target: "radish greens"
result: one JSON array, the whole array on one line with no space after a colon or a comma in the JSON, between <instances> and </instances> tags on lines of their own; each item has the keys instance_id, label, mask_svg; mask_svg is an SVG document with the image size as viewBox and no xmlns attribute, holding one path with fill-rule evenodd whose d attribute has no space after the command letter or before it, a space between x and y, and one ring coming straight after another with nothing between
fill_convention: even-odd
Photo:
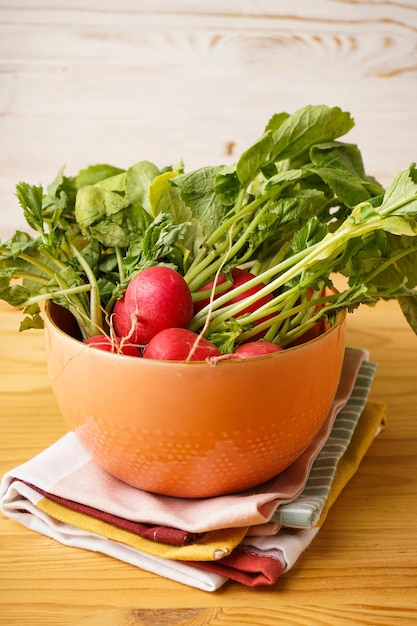
<instances>
[{"instance_id":1,"label":"radish greens","mask_svg":"<svg viewBox=\"0 0 417 626\"><path fill-rule=\"evenodd\" d=\"M397 299L410 326L417 332L417 172L414 164L395 174L385 189L366 172L358 146L341 140L355 125L350 114L337 107L307 106L291 114L283 112L273 115L260 136L233 165L206 166L187 173L182 164L160 168L148 161L139 161L127 170L103 163L87 167L71 178L62 167L47 188L22 182L16 185L16 194L31 232L17 231L9 240L0 242L0 297L25 314L20 329L43 327L40 303L49 299L72 311L85 338L106 330L115 302L122 296L131 278L146 267L161 264L177 270L188 284L195 302L209 296L198 291L221 274L227 278L207 305L194 314L189 329L202 334L226 354L264 329L266 340L285 346L300 337L325 315L331 324L340 309L352 311L361 304L374 305L379 299ZM225 291L232 268L246 268L255 276L250 282ZM346 276L346 288L339 292L332 289L335 274ZM254 294L231 303L235 297L259 283L264 286ZM273 297L250 313L240 313L267 294Z\"/></svg>"}]
</instances>

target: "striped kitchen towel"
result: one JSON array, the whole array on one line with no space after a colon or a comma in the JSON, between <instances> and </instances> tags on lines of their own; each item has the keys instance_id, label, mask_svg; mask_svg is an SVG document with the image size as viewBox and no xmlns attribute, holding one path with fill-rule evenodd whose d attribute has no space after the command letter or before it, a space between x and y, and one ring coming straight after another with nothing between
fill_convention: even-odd
<instances>
[{"instance_id":1,"label":"striped kitchen towel","mask_svg":"<svg viewBox=\"0 0 417 626\"><path fill-rule=\"evenodd\" d=\"M309 528L316 526L328 498L339 461L345 453L349 445L358 422L359 417L363 411L367 400L370 386L375 374L376 364L370 361L363 361L352 393L345 406L336 417L332 430L318 457L315 461L302 494L291 502L278 506L272 518L274 522L282 526L296 528Z\"/></svg>"}]
</instances>

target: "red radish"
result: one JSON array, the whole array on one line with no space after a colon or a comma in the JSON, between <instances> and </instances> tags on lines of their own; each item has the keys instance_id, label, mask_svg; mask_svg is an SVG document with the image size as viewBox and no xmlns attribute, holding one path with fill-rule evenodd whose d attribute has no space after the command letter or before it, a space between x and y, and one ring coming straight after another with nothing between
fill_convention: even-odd
<instances>
[{"instance_id":1,"label":"red radish","mask_svg":"<svg viewBox=\"0 0 417 626\"><path fill-rule=\"evenodd\" d=\"M233 353L241 358L248 358L272 353L282 351L283 349L282 347L274 343L266 341L261 340L257 341L252 341L240 344Z\"/></svg>"},{"instance_id":2,"label":"red radish","mask_svg":"<svg viewBox=\"0 0 417 626\"><path fill-rule=\"evenodd\" d=\"M98 349L115 353L137 357L142 357L141 352L138 347L130 344L117 337L113 338L113 339L106 335L96 335L84 340L84 343Z\"/></svg>"},{"instance_id":3,"label":"red radish","mask_svg":"<svg viewBox=\"0 0 417 626\"><path fill-rule=\"evenodd\" d=\"M136 344L147 344L153 336L163 329L174 327L187 328L191 321L193 314L193 306L191 294L188 286L183 277L177 271L165 266L154 266L143 270L132 278L123 296L115 305L113 312L112 321L115 332L119 337L128 337L130 342Z\"/></svg>"},{"instance_id":4,"label":"red radish","mask_svg":"<svg viewBox=\"0 0 417 626\"><path fill-rule=\"evenodd\" d=\"M211 298L204 298L206 299L195 301L194 304L194 314L198 313L202 309L209 304ZM203 291L210 290L213 288L215 281L213 280L200 287L197 291ZM226 276L224 274L220 274L217 279L216 286L223 284L226 280ZM233 285L223 291L218 295L214 295L214 300L229 291L233 288ZM235 272L237 270L232 270Z\"/></svg>"},{"instance_id":5,"label":"red radish","mask_svg":"<svg viewBox=\"0 0 417 626\"><path fill-rule=\"evenodd\" d=\"M215 345L203 337L198 338L197 334L187 329L179 328L170 328L161 331L152 338L146 347L144 353L144 358L164 360L187 361L204 361L210 357L221 356L221 353Z\"/></svg>"},{"instance_id":6,"label":"red radish","mask_svg":"<svg viewBox=\"0 0 417 626\"><path fill-rule=\"evenodd\" d=\"M231 272L233 284L220 295L222 295L256 277L251 273L234 267ZM267 294L235 315L236 318L242 315L251 313L255 311L261 306L271 301L274 295L270 294ZM259 292L265 286L264 282L248 289L238 296L231 299L227 304L227 305L239 302L243 299ZM194 302L194 313L196 313L209 303L209 298L203 300ZM213 287L214 281L211 281L199 289L199 291L204 291ZM222 284L226 279L225 275L220 275L217 282L217 285ZM255 325L264 321L270 316L266 316L256 322ZM214 299L215 299L220 296L215 296Z\"/></svg>"}]
</instances>

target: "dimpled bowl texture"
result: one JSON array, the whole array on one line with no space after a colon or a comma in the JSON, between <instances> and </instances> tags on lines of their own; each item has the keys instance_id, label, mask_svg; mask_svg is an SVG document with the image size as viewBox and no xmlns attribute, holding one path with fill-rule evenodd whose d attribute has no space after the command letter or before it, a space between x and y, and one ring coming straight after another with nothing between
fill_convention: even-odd
<instances>
[{"instance_id":1,"label":"dimpled bowl texture","mask_svg":"<svg viewBox=\"0 0 417 626\"><path fill-rule=\"evenodd\" d=\"M169 496L198 498L235 493L255 486L275 476L297 459L318 432L334 399L340 377L345 347L345 313L340 314L336 323L328 330L303 344L269 355L243 360L224 360L215 364L159 361L114 354L86 346L76 338L76 329L66 310L48 303L45 313L45 330L47 361L54 394L65 422L92 454L95 462L110 474L137 488Z\"/></svg>"}]
</instances>

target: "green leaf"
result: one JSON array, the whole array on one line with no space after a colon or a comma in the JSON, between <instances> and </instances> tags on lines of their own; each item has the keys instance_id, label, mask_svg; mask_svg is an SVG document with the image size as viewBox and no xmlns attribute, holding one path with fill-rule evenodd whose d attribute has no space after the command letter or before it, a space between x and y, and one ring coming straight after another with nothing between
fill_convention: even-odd
<instances>
[{"instance_id":1,"label":"green leaf","mask_svg":"<svg viewBox=\"0 0 417 626\"><path fill-rule=\"evenodd\" d=\"M116 223L110 220L106 221L100 221L94 226L90 226L90 236L97 240L106 247L122 247L124 248L128 246L130 242L130 238L124 229Z\"/></svg>"},{"instance_id":2,"label":"green leaf","mask_svg":"<svg viewBox=\"0 0 417 626\"><path fill-rule=\"evenodd\" d=\"M127 251L123 261L126 280L128 280L136 273L142 269L156 263L160 263L178 265L178 253L176 250L176 244L184 238L188 224L174 224L172 216L169 214L159 213L148 227L142 236L132 242Z\"/></svg>"},{"instance_id":3,"label":"green leaf","mask_svg":"<svg viewBox=\"0 0 417 626\"><path fill-rule=\"evenodd\" d=\"M105 217L115 214L127 207L126 199L114 192L95 186L88 186L80 189L77 194L75 209L76 218L78 223L83 230L101 220Z\"/></svg>"},{"instance_id":4,"label":"green leaf","mask_svg":"<svg viewBox=\"0 0 417 626\"><path fill-rule=\"evenodd\" d=\"M41 245L41 238L34 238L29 234L19 230L16 230L12 237L3 243L2 246L1 258L11 257L16 259L20 253L38 249L39 245Z\"/></svg>"},{"instance_id":5,"label":"green leaf","mask_svg":"<svg viewBox=\"0 0 417 626\"><path fill-rule=\"evenodd\" d=\"M29 185L28 183L20 182L16 186L16 194L20 205L21 205L25 219L29 226L34 230L44 234L44 228L42 208L43 192L42 186Z\"/></svg>"},{"instance_id":6,"label":"green leaf","mask_svg":"<svg viewBox=\"0 0 417 626\"><path fill-rule=\"evenodd\" d=\"M406 236L398 236L388 233L380 232L377 239L380 252L380 259L373 269L372 274L367 280L380 288L405 286L409 289L417 287L417 241L415 236L410 237Z\"/></svg>"},{"instance_id":7,"label":"green leaf","mask_svg":"<svg viewBox=\"0 0 417 626\"><path fill-rule=\"evenodd\" d=\"M273 135L271 130L267 130L257 141L240 156L236 166L236 174L242 186L247 186L264 166L269 163L269 156L274 144L273 139Z\"/></svg>"},{"instance_id":8,"label":"green leaf","mask_svg":"<svg viewBox=\"0 0 417 626\"><path fill-rule=\"evenodd\" d=\"M265 128L265 132L270 131L277 131L282 125L290 116L291 115L286 112L280 112L282 113L277 113L273 114L271 118L269 120Z\"/></svg>"},{"instance_id":9,"label":"green leaf","mask_svg":"<svg viewBox=\"0 0 417 626\"><path fill-rule=\"evenodd\" d=\"M409 325L413 330L416 335L417 333L417 292L414 292L408 295L400 296L397 299L402 311Z\"/></svg>"},{"instance_id":10,"label":"green leaf","mask_svg":"<svg viewBox=\"0 0 417 626\"><path fill-rule=\"evenodd\" d=\"M282 207L282 213L281 224L286 224L292 222L297 223L297 229L301 227L310 217L318 216L325 202L325 198L323 192L314 188L310 189L303 189L292 191L280 197L277 201ZM327 218L327 211L325 215Z\"/></svg>"},{"instance_id":11,"label":"green leaf","mask_svg":"<svg viewBox=\"0 0 417 626\"><path fill-rule=\"evenodd\" d=\"M128 168L126 173L125 188L125 192L126 200L130 203L138 203L146 210L151 213L149 198L149 190L151 185L154 180L160 173L158 167L150 161L141 161Z\"/></svg>"},{"instance_id":12,"label":"green leaf","mask_svg":"<svg viewBox=\"0 0 417 626\"><path fill-rule=\"evenodd\" d=\"M118 219L120 224L123 224L123 226L130 239L132 239L143 234L152 221L152 217L150 213L143 208L142 205L136 203L128 206L122 213L112 218L114 219Z\"/></svg>"},{"instance_id":13,"label":"green leaf","mask_svg":"<svg viewBox=\"0 0 417 626\"><path fill-rule=\"evenodd\" d=\"M115 175L108 178L103 179L96 183L95 182L95 186L100 188L119 193L121 195L125 195L126 175L126 171L122 171L121 173Z\"/></svg>"},{"instance_id":14,"label":"green leaf","mask_svg":"<svg viewBox=\"0 0 417 626\"><path fill-rule=\"evenodd\" d=\"M379 298L371 293L367 285L361 284L355 285L331 297L331 304L325 307L324 310L328 315L331 310L334 314L335 313L341 310L346 310L349 312L353 312L359 305L366 304L369 306L374 306Z\"/></svg>"},{"instance_id":15,"label":"green leaf","mask_svg":"<svg viewBox=\"0 0 417 626\"><path fill-rule=\"evenodd\" d=\"M354 174L365 183L375 187L374 195L384 194L384 188L373 178L366 174L361 153L358 146L354 144L337 141L330 141L315 145L311 149L309 154L312 163L318 167L336 167L343 170L348 170Z\"/></svg>"},{"instance_id":16,"label":"green leaf","mask_svg":"<svg viewBox=\"0 0 417 626\"><path fill-rule=\"evenodd\" d=\"M22 308L29 298L31 294L27 288L21 285L12 285L0 291L0 297L11 305L15 308Z\"/></svg>"},{"instance_id":17,"label":"green leaf","mask_svg":"<svg viewBox=\"0 0 417 626\"><path fill-rule=\"evenodd\" d=\"M330 188L341 202L350 208L354 207L359 203L369 199L370 195L366 187L360 179L352 173L347 170L342 170L335 167L309 167L309 171L318 175Z\"/></svg>"},{"instance_id":18,"label":"green leaf","mask_svg":"<svg viewBox=\"0 0 417 626\"><path fill-rule=\"evenodd\" d=\"M34 304L29 306L24 309L24 313L26 316L20 324L20 331L31 329L44 329L44 324L39 306L36 304Z\"/></svg>"},{"instance_id":19,"label":"green leaf","mask_svg":"<svg viewBox=\"0 0 417 626\"><path fill-rule=\"evenodd\" d=\"M10 269L9 271L2 269L2 271L0 275L0 295L4 290L4 293L7 289L10 283L10 279L13 278L14 269Z\"/></svg>"},{"instance_id":20,"label":"green leaf","mask_svg":"<svg viewBox=\"0 0 417 626\"><path fill-rule=\"evenodd\" d=\"M339 257L334 269L337 272L344 275L350 279L350 284L357 283L365 283L370 274L377 270L384 262L383 253L379 244L380 237L370 236L365 240L361 238L355 238L346 242L343 252Z\"/></svg>"},{"instance_id":21,"label":"green leaf","mask_svg":"<svg viewBox=\"0 0 417 626\"><path fill-rule=\"evenodd\" d=\"M290 190L288 194L277 198L268 208L257 221L256 228L252 230L249 239L250 244L254 249L258 249L258 257L265 256L265 252L260 251L258 246L267 246L268 255L272 255L273 251L282 247L284 240L290 239L295 232L298 231L307 220L319 213L324 198L322 192L311 189L309 190Z\"/></svg>"},{"instance_id":22,"label":"green leaf","mask_svg":"<svg viewBox=\"0 0 417 626\"><path fill-rule=\"evenodd\" d=\"M225 207L221 202L216 192L216 183L217 175L225 171L224 166L219 166L213 167L209 166L194 171L190 173L181 175L172 180L172 183L180 189L182 198L186 205L191 209L193 217L199 221L203 232L206 237L210 236L222 222L225 214Z\"/></svg>"},{"instance_id":23,"label":"green leaf","mask_svg":"<svg viewBox=\"0 0 417 626\"><path fill-rule=\"evenodd\" d=\"M80 170L75 178L77 189L87 186L94 185L104 180L115 176L124 172L123 169L107 164L94 164L96 165L91 165L84 169Z\"/></svg>"},{"instance_id":24,"label":"green leaf","mask_svg":"<svg viewBox=\"0 0 417 626\"><path fill-rule=\"evenodd\" d=\"M320 241L326 236L329 231L327 225L320 222L314 215L313 217L309 218L303 227L296 232L292 240L292 249L294 253L302 251Z\"/></svg>"},{"instance_id":25,"label":"green leaf","mask_svg":"<svg viewBox=\"0 0 417 626\"><path fill-rule=\"evenodd\" d=\"M235 166L229 166L220 173L217 174L215 178L215 192L222 205L229 207L233 206L236 202L241 186L237 175Z\"/></svg>"},{"instance_id":26,"label":"green leaf","mask_svg":"<svg viewBox=\"0 0 417 626\"><path fill-rule=\"evenodd\" d=\"M64 176L64 167L61 167L53 181L47 186L47 193L44 202L43 211L51 205L56 206L62 209L67 208L69 204L73 204L77 190L74 177Z\"/></svg>"},{"instance_id":27,"label":"green leaf","mask_svg":"<svg viewBox=\"0 0 417 626\"><path fill-rule=\"evenodd\" d=\"M272 152L272 160L281 160L291 158L306 152L315 144L332 140L345 134L354 126L354 122L349 113L343 111L338 107L329 107L325 105L309 105L297 111L282 122L274 134L274 140L275 146Z\"/></svg>"},{"instance_id":28,"label":"green leaf","mask_svg":"<svg viewBox=\"0 0 417 626\"><path fill-rule=\"evenodd\" d=\"M161 213L169 214L173 217L173 222L177 224L187 221L191 219L191 210L187 207L182 199L178 188L171 184L172 179L178 176L177 172L168 171L155 177L149 188L149 199L150 211L154 217Z\"/></svg>"},{"instance_id":29,"label":"green leaf","mask_svg":"<svg viewBox=\"0 0 417 626\"><path fill-rule=\"evenodd\" d=\"M187 224L174 224L172 218L169 214L159 214L145 232L142 241L142 249L146 258L154 261L168 255L172 249L173 245L178 241L182 239L186 231Z\"/></svg>"},{"instance_id":30,"label":"green leaf","mask_svg":"<svg viewBox=\"0 0 417 626\"><path fill-rule=\"evenodd\" d=\"M55 178L47 187L47 193L43 200L42 209L44 224L47 224L48 233L43 236L44 243L47 244L52 255L59 254L59 250L64 232L68 230L75 222L75 216L74 212L76 195L77 190L76 187L75 179L64 175L64 169L62 166Z\"/></svg>"},{"instance_id":31,"label":"green leaf","mask_svg":"<svg viewBox=\"0 0 417 626\"><path fill-rule=\"evenodd\" d=\"M391 215L413 215L417 214L417 173L415 164L412 164L407 170L399 172L397 175L393 177L387 187L382 203L378 209L379 213L384 216Z\"/></svg>"},{"instance_id":32,"label":"green leaf","mask_svg":"<svg viewBox=\"0 0 417 626\"><path fill-rule=\"evenodd\" d=\"M215 345L216 345L222 354L229 354L233 353L236 341L243 331L243 327L234 318L230 318L222 323L216 330L210 333L207 338Z\"/></svg>"},{"instance_id":33,"label":"green leaf","mask_svg":"<svg viewBox=\"0 0 417 626\"><path fill-rule=\"evenodd\" d=\"M395 215L384 219L381 224L382 229L395 235L400 235L413 236L417 235L417 220L407 215L403 217Z\"/></svg>"},{"instance_id":34,"label":"green leaf","mask_svg":"<svg viewBox=\"0 0 417 626\"><path fill-rule=\"evenodd\" d=\"M272 189L277 188L281 189L292 183L295 183L301 180L305 174L304 170L300 169L292 169L288 170L285 170L274 175L269 178L265 184L265 190L268 191Z\"/></svg>"},{"instance_id":35,"label":"green leaf","mask_svg":"<svg viewBox=\"0 0 417 626\"><path fill-rule=\"evenodd\" d=\"M313 166L306 166L306 169L322 178L342 203L351 208L375 195L383 194L384 190L379 184L367 177L364 171L361 155L356 145L333 141L314 146L310 151L310 155Z\"/></svg>"}]
</instances>

